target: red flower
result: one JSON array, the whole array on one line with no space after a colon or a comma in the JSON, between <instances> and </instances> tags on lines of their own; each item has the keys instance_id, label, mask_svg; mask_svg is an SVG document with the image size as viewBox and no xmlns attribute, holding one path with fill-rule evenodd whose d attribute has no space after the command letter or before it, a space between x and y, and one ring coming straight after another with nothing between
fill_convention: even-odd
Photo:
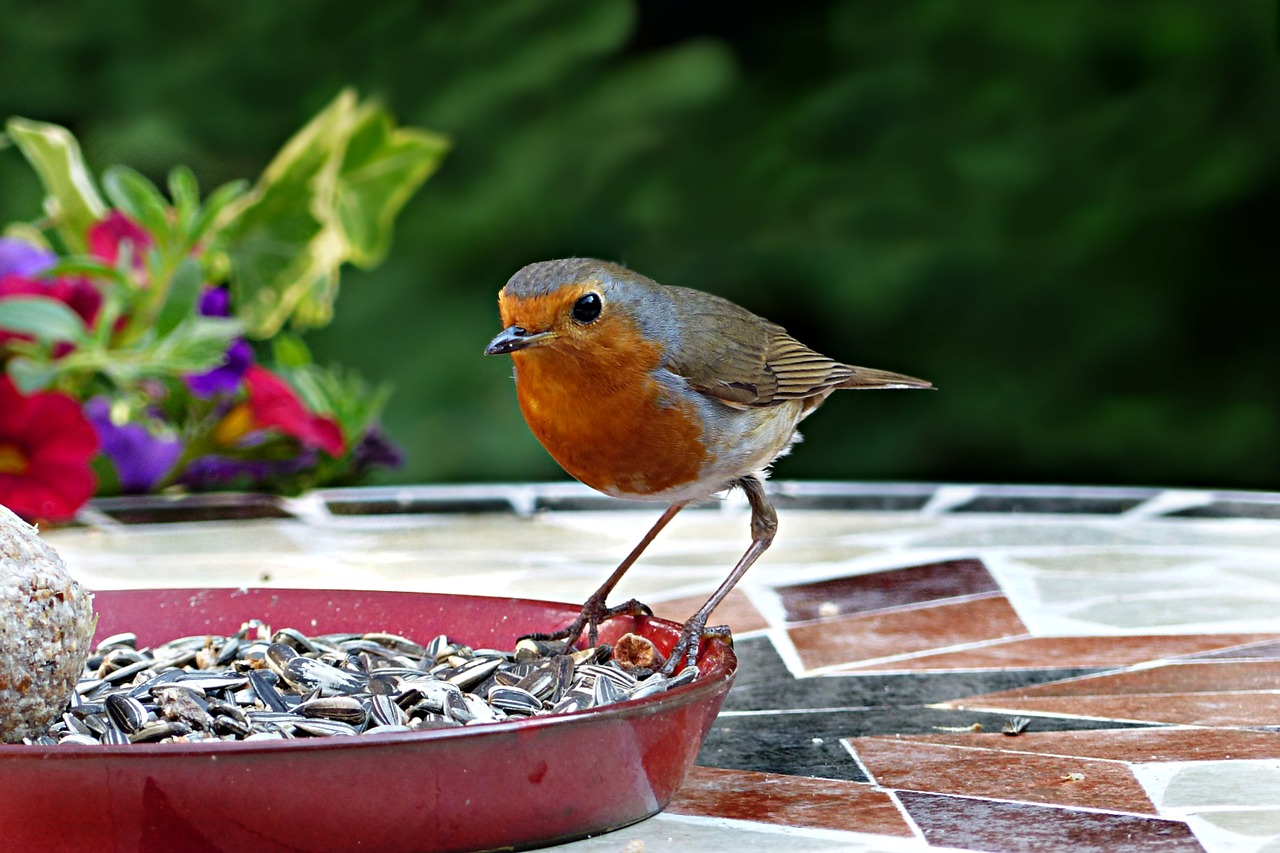
<instances>
[{"instance_id":1,"label":"red flower","mask_svg":"<svg viewBox=\"0 0 1280 853\"><path fill-rule=\"evenodd\" d=\"M244 380L248 390L248 400L232 409L219 425L215 433L215 441L225 446L258 429L272 429L294 438L307 447L319 449L336 458L344 455L345 445L339 424L332 418L309 412L285 381L261 366L253 365L245 371Z\"/></svg>"},{"instance_id":2,"label":"red flower","mask_svg":"<svg viewBox=\"0 0 1280 853\"><path fill-rule=\"evenodd\" d=\"M0 376L0 503L28 521L69 519L93 494L97 482L88 465L98 448L96 433L73 398L61 393L38 393L25 397L19 394L8 377Z\"/></svg>"},{"instance_id":3,"label":"red flower","mask_svg":"<svg viewBox=\"0 0 1280 853\"><path fill-rule=\"evenodd\" d=\"M112 209L106 217L90 226L86 235L90 253L109 264L113 265L117 262L121 243L127 241L132 243L132 254L134 267L141 267L144 253L153 244L150 236L145 230L117 209Z\"/></svg>"}]
</instances>

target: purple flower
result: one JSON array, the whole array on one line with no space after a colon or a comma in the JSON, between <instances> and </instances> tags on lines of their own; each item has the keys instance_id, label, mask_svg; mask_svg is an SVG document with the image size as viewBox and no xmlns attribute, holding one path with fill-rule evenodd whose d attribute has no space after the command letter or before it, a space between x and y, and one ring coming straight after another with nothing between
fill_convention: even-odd
<instances>
[{"instance_id":1,"label":"purple flower","mask_svg":"<svg viewBox=\"0 0 1280 853\"><path fill-rule=\"evenodd\" d=\"M237 389L246 371L253 363L253 350L244 338L236 338L225 353L222 364L204 373L187 375L184 380L193 395L206 399L221 393L230 393ZM205 289L201 297L199 311L202 316L230 317L230 298L227 289L219 287Z\"/></svg>"},{"instance_id":2,"label":"purple flower","mask_svg":"<svg viewBox=\"0 0 1280 853\"><path fill-rule=\"evenodd\" d=\"M200 314L206 316L226 317L230 316L230 301L229 292L223 287L213 287L207 289L202 293L199 308Z\"/></svg>"},{"instance_id":3,"label":"purple flower","mask_svg":"<svg viewBox=\"0 0 1280 853\"><path fill-rule=\"evenodd\" d=\"M33 277L54 265L57 259L54 253L22 240L13 238L0 238L0 278L10 274L25 277Z\"/></svg>"},{"instance_id":4,"label":"purple flower","mask_svg":"<svg viewBox=\"0 0 1280 853\"><path fill-rule=\"evenodd\" d=\"M153 489L175 465L181 455L182 445L178 439L156 437L144 426L136 423L116 424L111 418L109 401L103 397L95 397L85 404L85 414L97 433L101 452L110 459L116 469L121 489L124 493L144 493Z\"/></svg>"},{"instance_id":5,"label":"purple flower","mask_svg":"<svg viewBox=\"0 0 1280 853\"><path fill-rule=\"evenodd\" d=\"M384 466L398 469L404 462L403 452L387 437L380 427L375 424L363 437L353 452L353 468L356 476L361 476L376 466Z\"/></svg>"},{"instance_id":6,"label":"purple flower","mask_svg":"<svg viewBox=\"0 0 1280 853\"><path fill-rule=\"evenodd\" d=\"M184 379L191 392L199 398L208 398L220 393L228 393L234 391L239 385L246 371L253 363L253 350L244 338L238 338L232 342L225 354L222 364L204 373L187 375Z\"/></svg>"},{"instance_id":7,"label":"purple flower","mask_svg":"<svg viewBox=\"0 0 1280 853\"><path fill-rule=\"evenodd\" d=\"M214 455L203 456L194 460L185 467L180 478L183 483L194 490L201 491L232 488L250 489L258 487L272 478L287 476L310 470L318 463L319 458L315 451L305 450L293 458L276 460L253 460Z\"/></svg>"}]
</instances>

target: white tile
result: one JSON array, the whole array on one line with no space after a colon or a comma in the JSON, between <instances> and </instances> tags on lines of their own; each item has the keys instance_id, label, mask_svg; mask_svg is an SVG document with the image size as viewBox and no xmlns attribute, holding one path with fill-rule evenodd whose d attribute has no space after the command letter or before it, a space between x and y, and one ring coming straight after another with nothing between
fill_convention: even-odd
<instances>
[{"instance_id":1,"label":"white tile","mask_svg":"<svg viewBox=\"0 0 1280 853\"><path fill-rule=\"evenodd\" d=\"M1133 765L1134 775L1143 786L1162 817L1186 821L1209 853L1251 853L1269 845L1280 845L1280 760L1240 760L1233 761L1147 763Z\"/></svg>"},{"instance_id":2,"label":"white tile","mask_svg":"<svg viewBox=\"0 0 1280 853\"><path fill-rule=\"evenodd\" d=\"M593 838L548 848L567 853L641 853L742 853L759 850L784 850L789 853L919 853L938 850L919 840L833 831L813 830L742 821L660 814L637 824Z\"/></svg>"}]
</instances>

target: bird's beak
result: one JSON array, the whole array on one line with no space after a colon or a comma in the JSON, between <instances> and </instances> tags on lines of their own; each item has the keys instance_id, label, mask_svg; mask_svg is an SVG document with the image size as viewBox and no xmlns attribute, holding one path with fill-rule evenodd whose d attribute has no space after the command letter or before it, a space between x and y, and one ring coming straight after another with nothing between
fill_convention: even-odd
<instances>
[{"instance_id":1,"label":"bird's beak","mask_svg":"<svg viewBox=\"0 0 1280 853\"><path fill-rule=\"evenodd\" d=\"M547 331L532 334L522 327L517 325L513 325L500 332L486 347L483 354L490 355L496 355L507 354L533 346L537 345L553 337L553 332Z\"/></svg>"}]
</instances>

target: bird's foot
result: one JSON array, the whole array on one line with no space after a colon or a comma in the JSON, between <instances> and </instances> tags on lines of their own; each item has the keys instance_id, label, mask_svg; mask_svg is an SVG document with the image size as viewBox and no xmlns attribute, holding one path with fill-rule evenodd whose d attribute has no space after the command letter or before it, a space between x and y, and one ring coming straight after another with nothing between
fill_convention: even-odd
<instances>
[{"instance_id":1,"label":"bird's foot","mask_svg":"<svg viewBox=\"0 0 1280 853\"><path fill-rule=\"evenodd\" d=\"M696 615L686 622L682 628L678 640L660 671L663 676L670 676L687 666L696 666L703 639L720 639L732 645L732 638L729 626L725 625L706 627L704 618L700 618Z\"/></svg>"},{"instance_id":2,"label":"bird's foot","mask_svg":"<svg viewBox=\"0 0 1280 853\"><path fill-rule=\"evenodd\" d=\"M564 641L566 650L572 650L586 629L588 637L588 647L595 647L598 643L598 628L600 624L617 615L644 616L652 616L652 610L646 605L635 599L631 599L619 605L606 607L603 598L592 595L584 604L578 616L565 628L550 633L533 633L525 636L529 639L540 641Z\"/></svg>"}]
</instances>

